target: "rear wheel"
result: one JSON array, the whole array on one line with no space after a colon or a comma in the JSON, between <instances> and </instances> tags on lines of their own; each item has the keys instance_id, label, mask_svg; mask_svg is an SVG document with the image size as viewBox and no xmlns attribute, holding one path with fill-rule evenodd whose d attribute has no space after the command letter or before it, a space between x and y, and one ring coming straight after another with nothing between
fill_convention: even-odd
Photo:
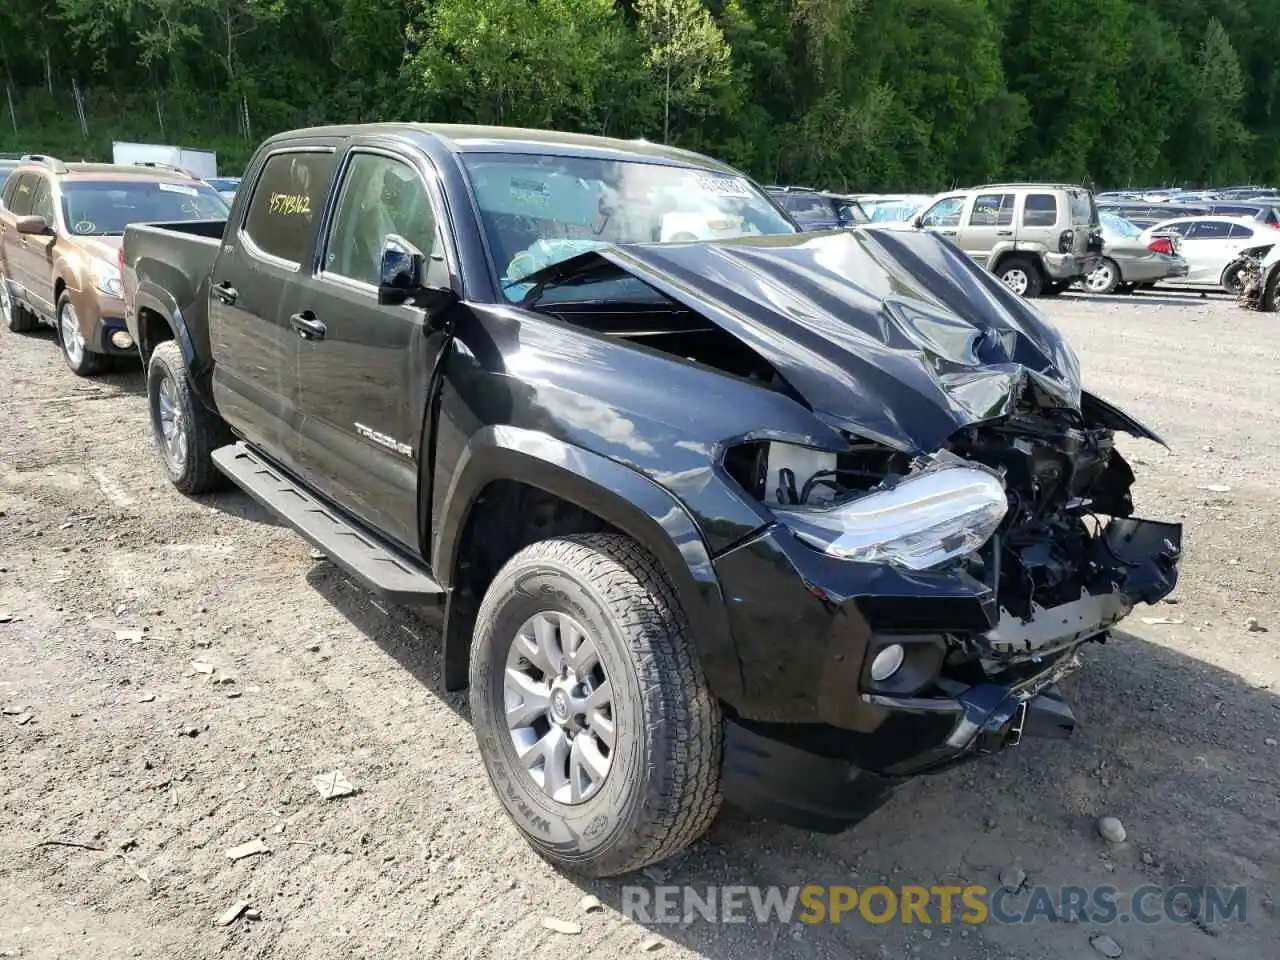
<instances>
[{"instance_id":1,"label":"rear wheel","mask_svg":"<svg viewBox=\"0 0 1280 960\"><path fill-rule=\"evenodd\" d=\"M1095 270L1085 278L1085 288L1090 292L1096 294L1110 294L1116 290L1121 280L1120 270L1115 262L1109 259L1103 259Z\"/></svg>"},{"instance_id":2,"label":"rear wheel","mask_svg":"<svg viewBox=\"0 0 1280 960\"><path fill-rule=\"evenodd\" d=\"M80 328L79 317L70 295L64 291L58 300L56 311L58 337L62 354L67 365L76 375L86 377L96 375L110 369L112 365L112 357L89 350Z\"/></svg>"},{"instance_id":3,"label":"rear wheel","mask_svg":"<svg viewBox=\"0 0 1280 960\"><path fill-rule=\"evenodd\" d=\"M473 723L486 769L501 804L535 850L559 867L588 876L610 876L629 872L670 857L702 836L718 812L722 725L719 708L708 689L690 639L688 624L672 587L658 563L632 539L611 533L562 537L533 544L516 554L495 577L478 611L470 664L470 697Z\"/></svg>"},{"instance_id":4,"label":"rear wheel","mask_svg":"<svg viewBox=\"0 0 1280 960\"><path fill-rule=\"evenodd\" d=\"M7 277L0 271L0 313L3 317L7 329L12 332L29 332L39 327L39 321L37 317L17 304L13 299L9 289Z\"/></svg>"},{"instance_id":5,"label":"rear wheel","mask_svg":"<svg viewBox=\"0 0 1280 960\"><path fill-rule=\"evenodd\" d=\"M1040 296L1043 286L1043 280L1038 265L1027 257L1015 256L1008 259L1000 267L997 274L998 278L1014 292L1024 297L1033 298Z\"/></svg>"},{"instance_id":6,"label":"rear wheel","mask_svg":"<svg viewBox=\"0 0 1280 960\"><path fill-rule=\"evenodd\" d=\"M147 370L147 390L154 440L162 462L172 484L183 493L198 494L226 487L227 481L214 465L211 457L212 451L232 441L233 437L223 421L200 401L192 388L187 367L178 344L172 340L158 345L152 353Z\"/></svg>"}]
</instances>

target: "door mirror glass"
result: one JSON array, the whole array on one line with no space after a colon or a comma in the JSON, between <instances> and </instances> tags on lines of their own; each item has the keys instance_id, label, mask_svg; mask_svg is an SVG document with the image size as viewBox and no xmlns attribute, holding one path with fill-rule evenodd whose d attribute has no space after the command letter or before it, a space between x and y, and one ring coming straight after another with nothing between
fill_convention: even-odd
<instances>
[{"instance_id":1,"label":"door mirror glass","mask_svg":"<svg viewBox=\"0 0 1280 960\"><path fill-rule=\"evenodd\" d=\"M401 236L391 234L386 236L382 244L379 269L378 302L383 305L404 303L415 298L423 290L426 262L424 254Z\"/></svg>"},{"instance_id":2,"label":"door mirror glass","mask_svg":"<svg viewBox=\"0 0 1280 960\"><path fill-rule=\"evenodd\" d=\"M18 233L32 235L42 235L49 232L49 225L45 217L38 215L25 215L16 218L15 227Z\"/></svg>"}]
</instances>

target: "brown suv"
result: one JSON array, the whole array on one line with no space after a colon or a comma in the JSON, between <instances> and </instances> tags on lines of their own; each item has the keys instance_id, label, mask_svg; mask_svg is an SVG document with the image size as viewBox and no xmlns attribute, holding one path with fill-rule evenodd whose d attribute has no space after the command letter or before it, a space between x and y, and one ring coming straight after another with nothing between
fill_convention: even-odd
<instances>
[{"instance_id":1,"label":"brown suv","mask_svg":"<svg viewBox=\"0 0 1280 960\"><path fill-rule=\"evenodd\" d=\"M124 226L133 223L225 219L228 207L214 189L194 176L173 168L65 162L36 155L11 171L0 194L0 311L10 331L34 330L42 322L55 327L66 363L76 373L85 377L109 368L113 355L134 355L134 344L125 326L119 258Z\"/></svg>"}]
</instances>

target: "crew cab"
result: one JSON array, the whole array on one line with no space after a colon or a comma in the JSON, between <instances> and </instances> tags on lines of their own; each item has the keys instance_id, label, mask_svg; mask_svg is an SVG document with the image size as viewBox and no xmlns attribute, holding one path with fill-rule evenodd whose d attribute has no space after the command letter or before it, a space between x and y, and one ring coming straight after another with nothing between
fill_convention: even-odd
<instances>
[{"instance_id":1,"label":"crew cab","mask_svg":"<svg viewBox=\"0 0 1280 960\"><path fill-rule=\"evenodd\" d=\"M705 832L723 800L814 830L840 831L864 817L906 779L1014 745L1023 735L1068 736L1075 721L1056 684L1139 602L1156 602L1175 587L1181 526L1132 517L1132 473L1114 442L1116 430L1158 441L1151 430L1082 387L1075 354L1033 308L953 246L926 232L800 231L750 178L714 160L666 146L550 132L450 125L378 124L298 130L272 137L255 152L226 222L130 226L123 241L127 320L147 367L147 397L159 461L178 490L197 495L232 479L375 593L396 603L441 606L444 687L468 690L479 750L500 804L542 856L573 872L614 876L669 857ZM672 242L670 223L707 214L739 226L736 237Z\"/></svg>"}]
</instances>

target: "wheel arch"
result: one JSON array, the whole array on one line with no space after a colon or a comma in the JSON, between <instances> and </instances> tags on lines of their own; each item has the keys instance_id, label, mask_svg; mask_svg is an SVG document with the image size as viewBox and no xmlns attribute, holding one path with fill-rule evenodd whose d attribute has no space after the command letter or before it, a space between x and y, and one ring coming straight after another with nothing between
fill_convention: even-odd
<instances>
[{"instance_id":1,"label":"wheel arch","mask_svg":"<svg viewBox=\"0 0 1280 960\"><path fill-rule=\"evenodd\" d=\"M132 298L136 328L133 332L144 364L148 362L151 354L159 343L172 339L177 342L192 378L192 384L199 399L212 410L213 404L204 363L180 306L169 292L160 285L148 280L141 280Z\"/></svg>"},{"instance_id":2,"label":"wheel arch","mask_svg":"<svg viewBox=\"0 0 1280 960\"><path fill-rule=\"evenodd\" d=\"M508 426L489 426L474 434L461 454L442 503L446 504L444 515L432 522L431 565L434 574L448 589L443 645L446 689L457 690L466 686L468 657L478 597L472 595L466 550L481 511L486 510L486 493L496 484L517 484L551 496L637 541L656 558L669 576L692 627L695 646L713 694L719 699L735 702L742 692L742 678L712 557L692 517L670 493L630 467L536 431Z\"/></svg>"}]
</instances>

